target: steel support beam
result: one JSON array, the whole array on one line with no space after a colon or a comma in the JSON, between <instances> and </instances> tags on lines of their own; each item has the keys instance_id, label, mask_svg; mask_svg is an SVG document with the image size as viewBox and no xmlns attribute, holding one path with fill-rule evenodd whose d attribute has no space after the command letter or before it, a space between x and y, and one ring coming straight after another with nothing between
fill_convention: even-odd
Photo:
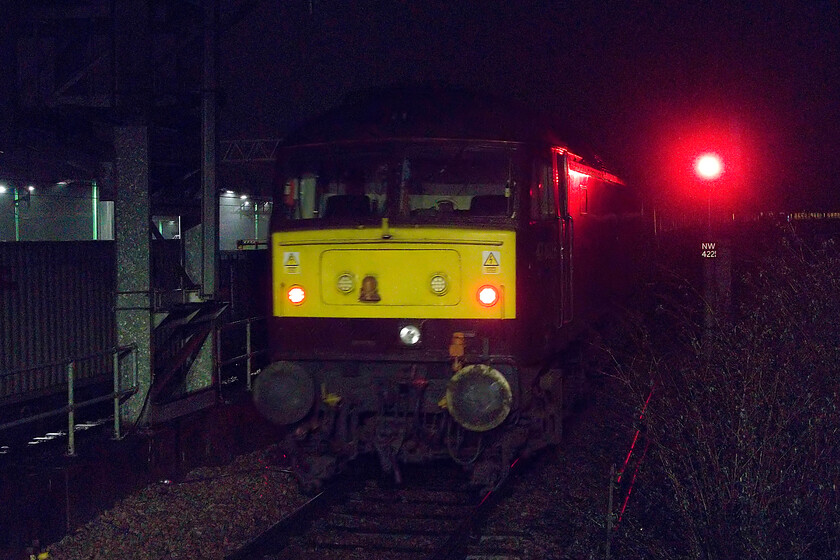
<instances>
[{"instance_id":1,"label":"steel support beam","mask_svg":"<svg viewBox=\"0 0 840 560\"><path fill-rule=\"evenodd\" d=\"M281 139L239 139L241 140L223 141L219 142L222 154L221 163L239 163L262 162L272 163L276 160L277 152Z\"/></svg>"}]
</instances>

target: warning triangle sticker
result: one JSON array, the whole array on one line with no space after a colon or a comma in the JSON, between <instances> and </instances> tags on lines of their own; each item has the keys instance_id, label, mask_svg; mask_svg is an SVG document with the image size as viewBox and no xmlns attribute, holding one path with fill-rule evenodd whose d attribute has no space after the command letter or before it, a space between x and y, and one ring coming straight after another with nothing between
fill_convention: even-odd
<instances>
[{"instance_id":1,"label":"warning triangle sticker","mask_svg":"<svg viewBox=\"0 0 840 560\"><path fill-rule=\"evenodd\" d=\"M483 266L487 267L494 266L499 266L498 260L496 258L493 252L489 252L488 256L487 257L484 262Z\"/></svg>"},{"instance_id":2,"label":"warning triangle sticker","mask_svg":"<svg viewBox=\"0 0 840 560\"><path fill-rule=\"evenodd\" d=\"M299 262L298 262L294 253L290 253L286 261L285 266L293 267L298 266L299 266Z\"/></svg>"}]
</instances>

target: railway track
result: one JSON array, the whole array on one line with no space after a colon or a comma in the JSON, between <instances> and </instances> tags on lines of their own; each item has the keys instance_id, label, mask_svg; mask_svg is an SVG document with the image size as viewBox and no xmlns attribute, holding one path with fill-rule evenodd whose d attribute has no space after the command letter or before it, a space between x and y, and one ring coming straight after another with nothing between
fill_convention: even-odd
<instances>
[{"instance_id":1,"label":"railway track","mask_svg":"<svg viewBox=\"0 0 840 560\"><path fill-rule=\"evenodd\" d=\"M526 535L497 533L482 535L481 530L486 515L503 498L500 489L482 496L467 487L465 476L453 465L436 465L406 470L404 483L397 486L380 478L347 476L331 485L291 515L238 551L228 556L226 560L315 560L373 558L388 560L515 560L520 557L516 553Z\"/></svg>"}]
</instances>

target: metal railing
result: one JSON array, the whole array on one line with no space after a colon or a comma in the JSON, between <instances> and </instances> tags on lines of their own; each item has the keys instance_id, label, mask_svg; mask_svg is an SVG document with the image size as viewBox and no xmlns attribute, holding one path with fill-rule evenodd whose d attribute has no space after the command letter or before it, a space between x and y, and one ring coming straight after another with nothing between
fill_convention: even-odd
<instances>
[{"instance_id":1,"label":"metal railing","mask_svg":"<svg viewBox=\"0 0 840 560\"><path fill-rule=\"evenodd\" d=\"M216 358L217 370L217 378L221 381L221 373L222 367L238 362L244 359L246 366L245 382L247 391L251 392L252 386L252 378L257 372L252 371L253 363L253 359L258 356L266 353L268 349L253 350L252 337L252 325L257 322L266 320L266 317L255 317L257 316L231 322L219 327L216 331L216 342L217 354ZM246 337L245 342L245 353L228 359L222 359L222 331L229 330L242 326L244 324Z\"/></svg>"},{"instance_id":2,"label":"metal railing","mask_svg":"<svg viewBox=\"0 0 840 560\"><path fill-rule=\"evenodd\" d=\"M71 456L75 455L75 440L76 422L75 413L77 409L112 400L114 409L114 439L121 439L120 398L135 393L138 389L138 372L137 349L136 343L76 358L14 370L0 374L0 378L18 376L24 373L65 365L67 374L67 406L32 415L8 423L0 424L0 431L66 413L68 433L67 454ZM76 374L78 363L84 361L102 357L112 355L114 389L111 393L77 402L75 398L76 384ZM121 388L121 374L120 362L126 355L130 356L132 361L132 386L127 388Z\"/></svg>"}]
</instances>

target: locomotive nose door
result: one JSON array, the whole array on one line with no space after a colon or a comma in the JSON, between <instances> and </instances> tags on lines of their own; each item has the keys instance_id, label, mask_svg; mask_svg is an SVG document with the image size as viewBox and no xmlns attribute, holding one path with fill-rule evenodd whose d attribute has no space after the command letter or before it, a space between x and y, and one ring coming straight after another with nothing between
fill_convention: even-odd
<instances>
[{"instance_id":1,"label":"locomotive nose door","mask_svg":"<svg viewBox=\"0 0 840 560\"><path fill-rule=\"evenodd\" d=\"M535 280L542 294L537 314L539 318L541 336L548 336L547 344L551 345L555 343L550 334L563 325L564 299L568 295L564 284L564 247L561 242L565 229L563 221L560 217L565 211L565 203L558 191L557 167L555 153L536 162L533 185L531 191L531 210L530 221L535 254L534 263L536 271Z\"/></svg>"},{"instance_id":2,"label":"locomotive nose door","mask_svg":"<svg viewBox=\"0 0 840 560\"><path fill-rule=\"evenodd\" d=\"M573 248L574 222L569 210L569 175L568 154L554 152L554 174L560 220L559 242L560 292L560 326L569 322L573 319Z\"/></svg>"},{"instance_id":3,"label":"locomotive nose door","mask_svg":"<svg viewBox=\"0 0 840 560\"><path fill-rule=\"evenodd\" d=\"M538 314L544 333L558 329L573 319L573 251L574 223L569 206L569 170L567 156L563 148L554 148L549 156L536 162L531 192L530 211L531 237L534 244L535 279L544 295Z\"/></svg>"}]
</instances>

